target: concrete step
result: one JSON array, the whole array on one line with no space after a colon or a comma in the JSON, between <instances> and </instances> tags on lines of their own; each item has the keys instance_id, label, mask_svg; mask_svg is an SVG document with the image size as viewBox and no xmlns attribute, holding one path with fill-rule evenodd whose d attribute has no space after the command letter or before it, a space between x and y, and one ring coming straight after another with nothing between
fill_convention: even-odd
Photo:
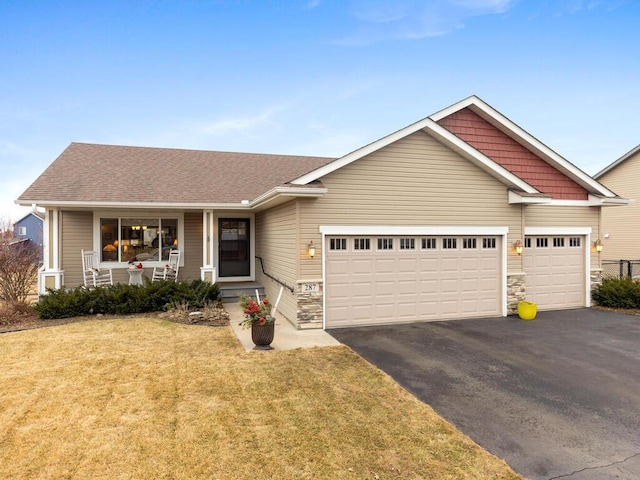
<instances>
[{"instance_id":1,"label":"concrete step","mask_svg":"<svg viewBox=\"0 0 640 480\"><path fill-rule=\"evenodd\" d=\"M221 298L224 303L237 303L239 300L238 293L242 293L256 299L256 289L262 300L266 296L264 286L256 282L236 282L238 283L218 284L221 294Z\"/></svg>"}]
</instances>

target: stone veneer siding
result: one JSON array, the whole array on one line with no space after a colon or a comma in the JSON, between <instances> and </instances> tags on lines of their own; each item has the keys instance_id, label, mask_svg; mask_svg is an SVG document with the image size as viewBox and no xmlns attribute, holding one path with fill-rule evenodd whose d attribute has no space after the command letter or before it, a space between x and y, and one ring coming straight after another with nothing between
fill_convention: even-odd
<instances>
[{"instance_id":1,"label":"stone veneer siding","mask_svg":"<svg viewBox=\"0 0 640 480\"><path fill-rule=\"evenodd\" d=\"M296 286L297 314L297 329L314 329L323 327L323 282L316 280L314 281L298 281ZM320 288L318 292L303 292L303 285L310 283L318 284Z\"/></svg>"},{"instance_id":2,"label":"stone veneer siding","mask_svg":"<svg viewBox=\"0 0 640 480\"><path fill-rule=\"evenodd\" d=\"M519 274L507 274L507 314L517 314L517 306L519 302L525 300L526 286L525 276L524 272Z\"/></svg>"}]
</instances>

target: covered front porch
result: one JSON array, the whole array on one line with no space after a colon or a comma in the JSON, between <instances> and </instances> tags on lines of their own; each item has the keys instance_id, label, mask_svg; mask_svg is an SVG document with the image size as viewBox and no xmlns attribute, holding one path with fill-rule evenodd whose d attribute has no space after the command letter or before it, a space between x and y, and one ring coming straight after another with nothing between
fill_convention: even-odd
<instances>
[{"instance_id":1,"label":"covered front porch","mask_svg":"<svg viewBox=\"0 0 640 480\"><path fill-rule=\"evenodd\" d=\"M145 278L149 276L155 267L162 267L166 262L170 251L177 250L181 252L179 279L188 281L198 279L230 286L223 288L225 292L242 287L252 291L263 286L255 284L255 236L254 213L244 211L123 209L119 210L70 210L50 208L45 211L43 265L39 277L39 293L44 294L46 289L73 288L83 284L81 250L92 250L98 253L100 269L112 270L114 283L129 283L128 269L132 263L141 264Z\"/></svg>"}]
</instances>

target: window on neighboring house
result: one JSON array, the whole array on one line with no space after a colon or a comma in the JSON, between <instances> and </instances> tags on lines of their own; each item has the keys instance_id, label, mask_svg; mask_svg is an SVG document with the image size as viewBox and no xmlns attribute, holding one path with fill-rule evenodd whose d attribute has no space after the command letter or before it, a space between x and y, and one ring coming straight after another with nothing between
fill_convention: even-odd
<instances>
[{"instance_id":1,"label":"window on neighboring house","mask_svg":"<svg viewBox=\"0 0 640 480\"><path fill-rule=\"evenodd\" d=\"M19 226L18 229L18 235L22 236L26 236L27 234L27 227L25 226Z\"/></svg>"},{"instance_id":2,"label":"window on neighboring house","mask_svg":"<svg viewBox=\"0 0 640 480\"><path fill-rule=\"evenodd\" d=\"M177 248L178 244L178 220L174 218L102 218L100 222L101 238L100 248L102 261L128 262L133 261L154 261L167 260L170 250Z\"/></svg>"}]
</instances>

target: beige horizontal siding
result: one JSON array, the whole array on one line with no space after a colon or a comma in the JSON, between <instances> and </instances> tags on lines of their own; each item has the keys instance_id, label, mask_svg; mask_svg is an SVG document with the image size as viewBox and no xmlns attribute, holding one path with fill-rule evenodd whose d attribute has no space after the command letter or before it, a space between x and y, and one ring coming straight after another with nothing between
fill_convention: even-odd
<instances>
[{"instance_id":1,"label":"beige horizontal siding","mask_svg":"<svg viewBox=\"0 0 640 480\"><path fill-rule=\"evenodd\" d=\"M583 207L575 206L571 207L543 205L533 205L525 207L525 219L527 227L589 227L592 229L591 234L591 243L600 238L599 217L600 207ZM591 257L591 269L596 269L600 267L600 261L594 248L591 247L592 252Z\"/></svg>"},{"instance_id":2,"label":"beige horizontal siding","mask_svg":"<svg viewBox=\"0 0 640 480\"><path fill-rule=\"evenodd\" d=\"M179 272L179 279L188 281L198 279L202 276L200 268L203 266L202 258L203 244L203 223L201 211L188 211L184 213L184 246L180 247L184 260L184 265Z\"/></svg>"},{"instance_id":3,"label":"beige horizontal siding","mask_svg":"<svg viewBox=\"0 0 640 480\"><path fill-rule=\"evenodd\" d=\"M256 255L263 258L266 272L294 288L298 279L297 270L298 255L296 225L297 213L296 201L291 201L266 211L257 213L255 219L255 229ZM295 323L297 316L296 296L285 288L278 307L279 313ZM280 288L279 284L262 273L260 261L256 258L256 280L265 287L267 296L274 302L277 298Z\"/></svg>"},{"instance_id":4,"label":"beige horizontal siding","mask_svg":"<svg viewBox=\"0 0 640 480\"><path fill-rule=\"evenodd\" d=\"M74 288L83 284L81 249L89 250L93 250L93 212L64 211L60 213L61 219L61 235L62 239L61 258L61 267L64 271L64 282L66 288Z\"/></svg>"},{"instance_id":5,"label":"beige horizontal siding","mask_svg":"<svg viewBox=\"0 0 640 480\"><path fill-rule=\"evenodd\" d=\"M319 225L377 225L466 226L507 226L509 230L508 244L521 237L521 206L508 204L508 193L505 185L423 132L418 132L350 164L320 179L329 192L322 198L301 200L301 245L312 241L320 246ZM319 247L314 261L302 257L301 278L321 278L321 252ZM521 258L509 254L508 267L510 271L522 271Z\"/></svg>"},{"instance_id":6,"label":"beige horizontal siding","mask_svg":"<svg viewBox=\"0 0 640 480\"><path fill-rule=\"evenodd\" d=\"M635 199L636 202L626 206L604 207L602 213L603 236L608 232L609 238L603 239L604 247L602 255L603 259L615 260L624 259L640 259L640 205L640 154L638 153L602 176L598 180L617 194L626 198Z\"/></svg>"}]
</instances>

